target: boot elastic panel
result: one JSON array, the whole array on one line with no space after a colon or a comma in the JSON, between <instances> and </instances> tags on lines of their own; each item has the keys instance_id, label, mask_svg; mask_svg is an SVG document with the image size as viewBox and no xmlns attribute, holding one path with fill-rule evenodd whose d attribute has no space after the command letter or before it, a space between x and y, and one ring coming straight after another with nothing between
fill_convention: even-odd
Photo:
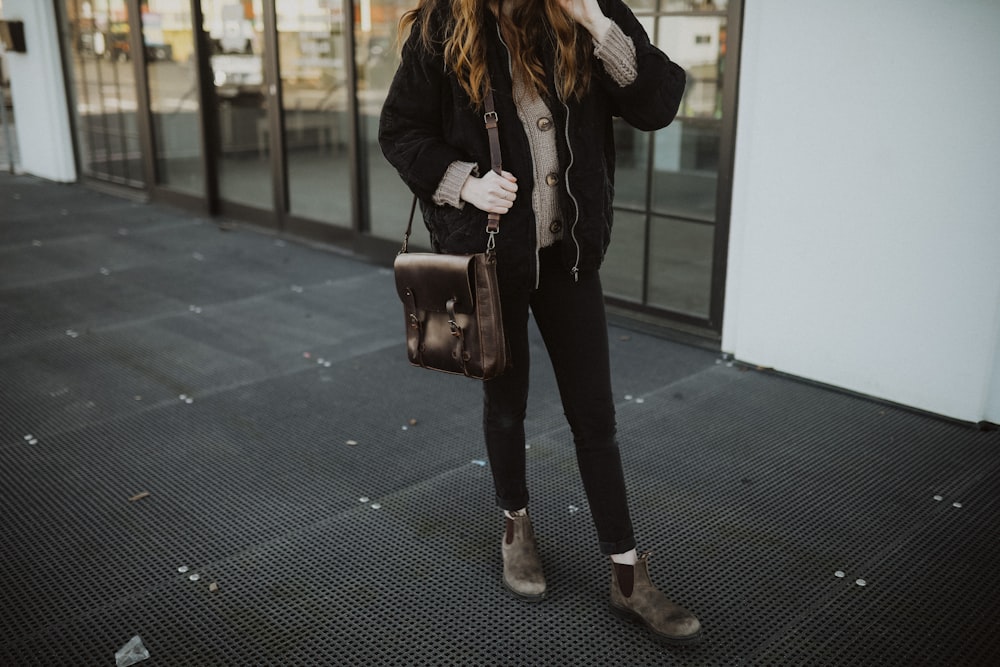
<instances>
[{"instance_id":1,"label":"boot elastic panel","mask_svg":"<svg viewBox=\"0 0 1000 667\"><path fill-rule=\"evenodd\" d=\"M634 575L635 567L631 565L621 564L613 562L619 589L624 597L630 598L634 589Z\"/></svg>"}]
</instances>

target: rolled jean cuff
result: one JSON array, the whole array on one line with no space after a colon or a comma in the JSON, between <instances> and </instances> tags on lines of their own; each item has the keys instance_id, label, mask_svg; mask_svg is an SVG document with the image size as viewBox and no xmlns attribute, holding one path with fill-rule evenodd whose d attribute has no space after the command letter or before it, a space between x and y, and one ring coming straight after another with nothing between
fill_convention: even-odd
<instances>
[{"instance_id":1,"label":"rolled jean cuff","mask_svg":"<svg viewBox=\"0 0 1000 667\"><path fill-rule=\"evenodd\" d=\"M637 544L634 537L631 536L616 542L599 542L600 548L602 554L610 556L611 555L624 553L636 548Z\"/></svg>"},{"instance_id":2,"label":"rolled jean cuff","mask_svg":"<svg viewBox=\"0 0 1000 667\"><path fill-rule=\"evenodd\" d=\"M523 499L506 500L497 495L496 500L496 504L500 509L510 511L512 512L526 508L528 505L528 496L527 494L522 497Z\"/></svg>"}]
</instances>

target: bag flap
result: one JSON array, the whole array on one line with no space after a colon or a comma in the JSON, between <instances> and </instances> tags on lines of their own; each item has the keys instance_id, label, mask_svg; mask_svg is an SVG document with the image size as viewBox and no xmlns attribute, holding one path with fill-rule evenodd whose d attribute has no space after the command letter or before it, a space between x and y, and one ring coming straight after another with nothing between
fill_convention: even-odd
<instances>
[{"instance_id":1,"label":"bag flap","mask_svg":"<svg viewBox=\"0 0 1000 667\"><path fill-rule=\"evenodd\" d=\"M394 272L398 296L404 304L408 303L407 290L412 292L416 309L438 312L447 312L446 304L452 297L456 299L455 311L468 314L474 313L474 269L475 255L455 255L428 253L400 253L394 260Z\"/></svg>"}]
</instances>

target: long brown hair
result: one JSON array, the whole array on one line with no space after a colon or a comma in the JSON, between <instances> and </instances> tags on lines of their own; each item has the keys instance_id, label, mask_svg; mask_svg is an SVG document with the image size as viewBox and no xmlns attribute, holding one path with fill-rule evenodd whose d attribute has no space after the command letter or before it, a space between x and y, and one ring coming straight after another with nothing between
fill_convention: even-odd
<instances>
[{"instance_id":1,"label":"long brown hair","mask_svg":"<svg viewBox=\"0 0 1000 667\"><path fill-rule=\"evenodd\" d=\"M555 82L562 99L579 98L587 91L590 83L593 45L589 33L574 22L554 0L522 0L509 16L501 14L499 19L505 41L511 54L511 63L516 72L538 96L544 96L546 89L542 50L545 42L555 43ZM425 48L431 50L436 42L443 45L445 65L458 76L460 84L476 107L482 104L485 84L488 80L483 16L487 8L495 14L499 13L499 0L420 0L416 8L405 13L398 24L400 39L413 24L420 20L420 36ZM433 35L428 15L439 1L451 4L451 20L444 35Z\"/></svg>"}]
</instances>

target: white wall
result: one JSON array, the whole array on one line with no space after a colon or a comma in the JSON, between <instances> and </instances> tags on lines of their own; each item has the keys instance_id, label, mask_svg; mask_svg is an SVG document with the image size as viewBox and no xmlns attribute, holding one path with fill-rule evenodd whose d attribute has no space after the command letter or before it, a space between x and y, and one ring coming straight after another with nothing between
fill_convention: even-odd
<instances>
[{"instance_id":1,"label":"white wall","mask_svg":"<svg viewBox=\"0 0 1000 667\"><path fill-rule=\"evenodd\" d=\"M746 0L723 348L741 360L963 420L1000 422L1000 38L1000 3L995 0L839 0Z\"/></svg>"},{"instance_id":2,"label":"white wall","mask_svg":"<svg viewBox=\"0 0 1000 667\"><path fill-rule=\"evenodd\" d=\"M76 175L66 96L54 4L47 0L3 0L3 18L24 21L27 53L6 53L15 116L21 171L56 181L72 182L76 180Z\"/></svg>"}]
</instances>

